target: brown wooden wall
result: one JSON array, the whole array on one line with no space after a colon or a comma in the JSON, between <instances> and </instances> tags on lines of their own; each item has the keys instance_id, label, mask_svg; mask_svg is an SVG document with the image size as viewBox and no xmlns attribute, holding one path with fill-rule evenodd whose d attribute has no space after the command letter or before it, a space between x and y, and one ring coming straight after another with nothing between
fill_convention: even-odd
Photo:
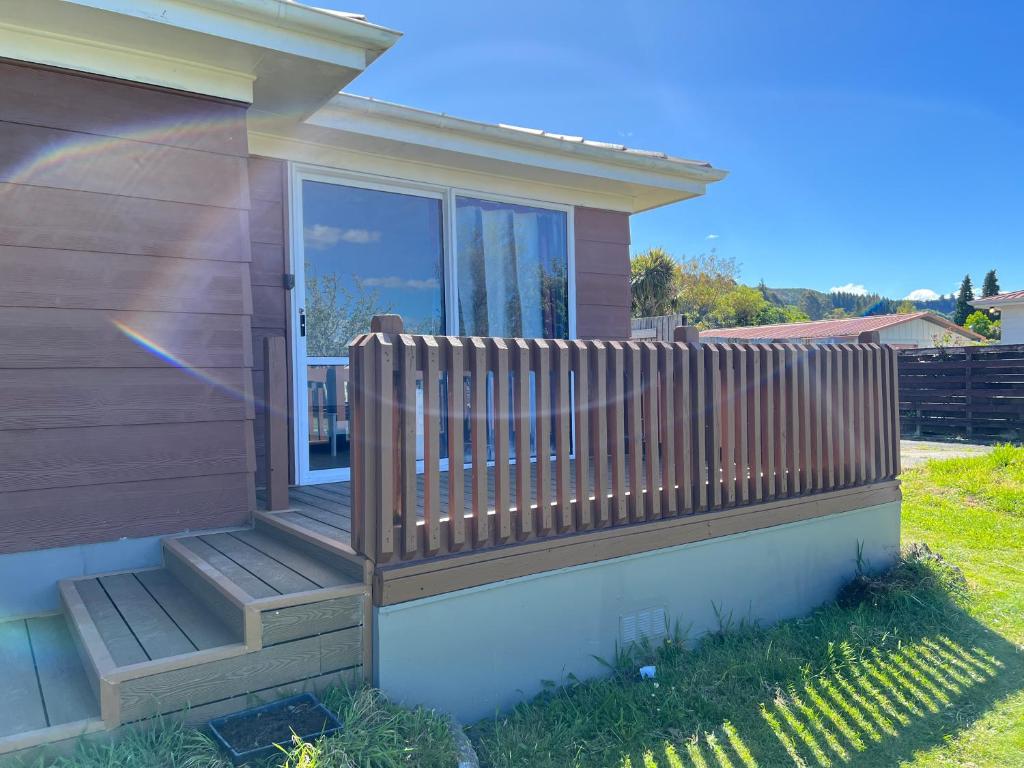
<instances>
[{"instance_id":1,"label":"brown wooden wall","mask_svg":"<svg viewBox=\"0 0 1024 768\"><path fill-rule=\"evenodd\" d=\"M598 339L621 340L630 338L629 246L630 242L629 216L625 213L580 207L575 208L575 241L577 320L577 336L582 339Z\"/></svg>"},{"instance_id":2,"label":"brown wooden wall","mask_svg":"<svg viewBox=\"0 0 1024 768\"><path fill-rule=\"evenodd\" d=\"M0 62L0 553L73 545L244 522L253 508L252 357L248 158L244 107L176 93Z\"/></svg>"},{"instance_id":3,"label":"brown wooden wall","mask_svg":"<svg viewBox=\"0 0 1024 768\"><path fill-rule=\"evenodd\" d=\"M253 289L253 337L254 365L253 378L256 395L255 446L257 465L256 481L258 486L265 485L265 442L263 418L261 405L264 399L264 376L263 339L268 336L284 336L287 340L288 316L288 291L284 288L283 275L290 271L286 251L286 196L285 163L276 159L249 157L250 192L252 200L250 219L252 254L250 272ZM289 380L289 411L292 411ZM294 478L294 467L290 473ZM285 345L290 350L290 342Z\"/></svg>"}]
</instances>

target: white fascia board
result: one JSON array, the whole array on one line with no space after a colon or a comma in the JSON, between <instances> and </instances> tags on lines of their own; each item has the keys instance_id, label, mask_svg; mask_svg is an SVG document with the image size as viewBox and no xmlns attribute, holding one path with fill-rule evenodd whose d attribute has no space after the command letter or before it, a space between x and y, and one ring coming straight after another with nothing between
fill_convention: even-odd
<instances>
[{"instance_id":1,"label":"white fascia board","mask_svg":"<svg viewBox=\"0 0 1024 768\"><path fill-rule=\"evenodd\" d=\"M707 184L725 177L725 172L705 165L669 160L561 140L392 105L342 93L292 132L292 137L341 148L486 173L496 176L517 177L556 186L607 195L618 199L615 209L634 213L703 194Z\"/></svg>"},{"instance_id":2,"label":"white fascia board","mask_svg":"<svg viewBox=\"0 0 1024 768\"><path fill-rule=\"evenodd\" d=\"M250 153L321 168L329 172L347 173L388 183L412 182L441 189L451 187L484 195L497 195L569 206L583 206L632 213L638 209L637 197L622 190L602 189L595 185L572 186L506 173L496 173L450 163L432 162L425 158L415 159L391 154L359 151L316 140L255 131L250 121L248 140Z\"/></svg>"},{"instance_id":3,"label":"white fascia board","mask_svg":"<svg viewBox=\"0 0 1024 768\"><path fill-rule=\"evenodd\" d=\"M364 21L279 0L36 0L5 4L0 24L0 52L4 57L250 103L300 119L319 108L400 37L398 33Z\"/></svg>"},{"instance_id":4,"label":"white fascia board","mask_svg":"<svg viewBox=\"0 0 1024 768\"><path fill-rule=\"evenodd\" d=\"M248 45L359 70L365 68L367 48L378 51L388 48L398 37L398 33L357 20L318 11L301 5L273 0L205 0L198 2L183 0L64 0L72 4L134 18L176 29L190 31Z\"/></svg>"}]
</instances>

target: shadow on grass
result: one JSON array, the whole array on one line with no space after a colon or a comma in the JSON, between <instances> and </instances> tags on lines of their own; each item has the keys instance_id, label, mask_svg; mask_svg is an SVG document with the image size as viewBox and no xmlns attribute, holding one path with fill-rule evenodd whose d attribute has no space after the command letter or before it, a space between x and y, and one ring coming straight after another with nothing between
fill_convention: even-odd
<instances>
[{"instance_id":1,"label":"shadow on grass","mask_svg":"<svg viewBox=\"0 0 1024 768\"><path fill-rule=\"evenodd\" d=\"M633 768L677 768L681 766L765 768L771 766L893 765L918 751L938 745L979 718L996 701L1024 687L1020 656L1013 646L990 632L967 645L943 634L914 638L898 650L872 651L869 658L848 659L843 670L788 684L755 706L750 701L743 704L750 712L722 722L718 727L683 740L664 739L622 757L621 765Z\"/></svg>"},{"instance_id":2,"label":"shadow on grass","mask_svg":"<svg viewBox=\"0 0 1024 768\"><path fill-rule=\"evenodd\" d=\"M520 706L505 720L479 724L474 734L485 766L627 766L631 768L773 768L777 766L890 766L957 736L1000 700L1024 688L1024 655L1012 644L977 622L963 610L963 586L959 571L928 555L907 559L883 579L865 580L847 594L845 605L830 605L805 619L786 622L766 630L747 627L708 636L691 652L675 643L620 659L616 679L584 683L547 694L533 704ZM634 680L637 662L657 663L658 682Z\"/></svg>"}]
</instances>

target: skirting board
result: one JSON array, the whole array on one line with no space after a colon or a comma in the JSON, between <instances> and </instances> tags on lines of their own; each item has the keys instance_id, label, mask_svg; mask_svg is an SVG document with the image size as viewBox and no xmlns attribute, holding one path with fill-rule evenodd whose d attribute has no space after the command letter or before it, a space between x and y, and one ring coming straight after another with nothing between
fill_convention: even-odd
<instances>
[{"instance_id":1,"label":"skirting board","mask_svg":"<svg viewBox=\"0 0 1024 768\"><path fill-rule=\"evenodd\" d=\"M504 710L540 691L542 679L564 681L570 673L585 679L608 671L595 658L612 659L624 623L641 612L653 612L685 630L691 640L719 627L719 615L765 623L800 615L833 598L839 587L855 573L859 546L870 568L883 569L899 555L900 502L895 500L863 508L535 574L374 609L374 682L400 704L431 706L469 722Z\"/></svg>"}]
</instances>

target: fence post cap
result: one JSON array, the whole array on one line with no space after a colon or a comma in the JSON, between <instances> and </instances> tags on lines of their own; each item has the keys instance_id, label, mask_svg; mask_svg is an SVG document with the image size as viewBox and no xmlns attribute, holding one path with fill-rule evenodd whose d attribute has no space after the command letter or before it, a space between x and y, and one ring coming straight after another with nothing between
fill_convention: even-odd
<instances>
[{"instance_id":1,"label":"fence post cap","mask_svg":"<svg viewBox=\"0 0 1024 768\"><path fill-rule=\"evenodd\" d=\"M878 331L866 331L859 333L857 342L861 344L880 344L880 335Z\"/></svg>"},{"instance_id":2,"label":"fence post cap","mask_svg":"<svg viewBox=\"0 0 1024 768\"><path fill-rule=\"evenodd\" d=\"M384 314L372 316L370 327L371 333L399 334L403 332L404 328L404 324L401 316L396 314Z\"/></svg>"},{"instance_id":3,"label":"fence post cap","mask_svg":"<svg viewBox=\"0 0 1024 768\"><path fill-rule=\"evenodd\" d=\"M700 344L699 331L696 327L687 325L679 325L674 328L673 333L673 341L691 344Z\"/></svg>"}]
</instances>

